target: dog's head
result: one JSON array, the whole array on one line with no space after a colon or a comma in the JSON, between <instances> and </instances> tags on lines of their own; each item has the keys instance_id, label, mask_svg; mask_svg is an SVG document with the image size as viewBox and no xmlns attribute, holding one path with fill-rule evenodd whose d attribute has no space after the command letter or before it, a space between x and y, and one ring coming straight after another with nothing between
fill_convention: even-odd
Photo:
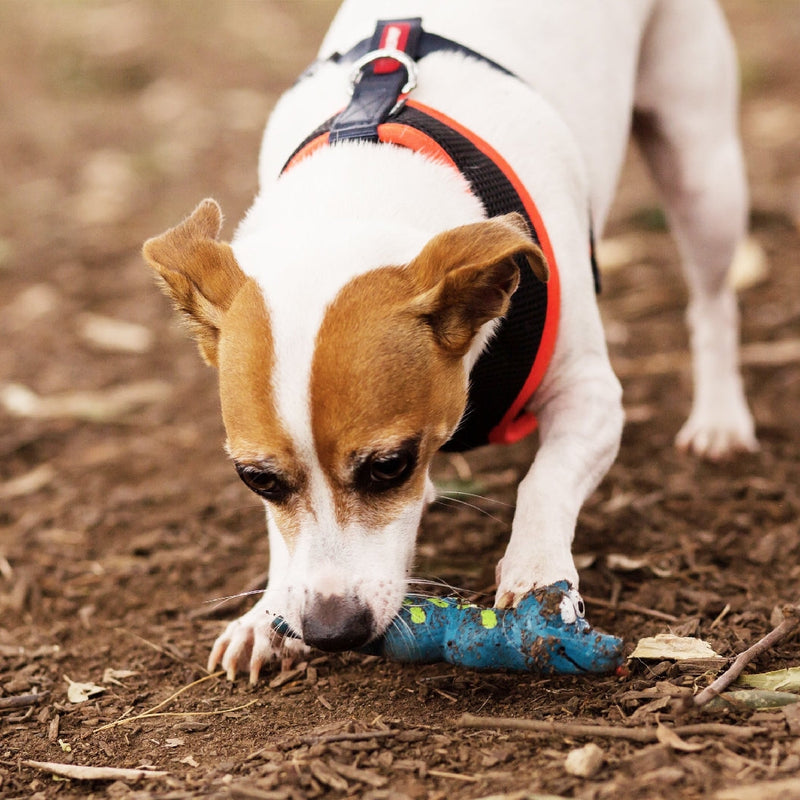
<instances>
[{"instance_id":1,"label":"dog's head","mask_svg":"<svg viewBox=\"0 0 800 800\"><path fill-rule=\"evenodd\" d=\"M474 223L434 235L408 263L365 269L322 300L306 283L307 296L293 287L292 274L300 265L289 264L274 289L255 279L245 262L259 254L218 241L222 215L215 201L205 200L184 223L145 243L144 256L191 327L205 361L217 367L228 451L243 482L264 500L271 524L280 532L289 554L286 582L288 608L278 610L307 643L331 650L357 647L384 631L395 615L404 595L420 517L430 486L428 471L433 456L455 430L465 409L469 365L490 332L491 323L505 313L520 276L515 256L522 254L539 277L547 279L546 262L516 214ZM337 245L328 243L324 252L336 258Z\"/></svg>"}]
</instances>

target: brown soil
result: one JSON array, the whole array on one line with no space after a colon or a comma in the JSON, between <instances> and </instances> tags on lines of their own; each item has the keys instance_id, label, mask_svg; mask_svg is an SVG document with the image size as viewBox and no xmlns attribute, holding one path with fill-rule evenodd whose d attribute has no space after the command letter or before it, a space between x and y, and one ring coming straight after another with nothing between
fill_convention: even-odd
<instances>
[{"instance_id":1,"label":"brown soil","mask_svg":"<svg viewBox=\"0 0 800 800\"><path fill-rule=\"evenodd\" d=\"M268 108L310 58L334 6L329 0L58 3L0 2L0 389L7 404L11 382L56 401L63 393L135 386L126 411L103 402L86 418L40 405L41 417L0 412L0 699L45 692L38 705L0 710L0 795L7 797L451 798L532 797L538 792L579 798L744 797L800 796L800 725L793 711L685 710L680 694L706 685L720 667L633 662L627 676L575 679L467 672L447 665L406 666L354 655L316 658L296 673L269 672L257 688L216 677L192 687L158 710L173 713L98 730L105 723L141 714L207 674L202 666L223 619L239 614L246 603L214 612L208 601L240 591L264 575L268 554L261 507L236 478L224 455L214 373L203 366L139 259L140 242L181 219L202 196L215 195L235 222L253 198L258 141ZM682 318L685 293L651 185L632 154L608 235L632 251L634 264L606 273L602 308L630 414L619 459L581 515L575 546L591 621L629 642L666 630L703 637L730 658L769 631L782 604L797 600L800 542L800 363L800 281L797 270L800 210L800 1L725 0L742 58L743 128L752 183L754 235L768 257L769 274L742 294L745 376L762 446L760 453L717 466L677 455L671 441L688 409L689 377ZM536 445L530 441L514 448L480 451L464 461L443 458L436 471L440 480L468 476L479 494L472 509L443 502L425 517L418 570L489 601L495 563L506 541L515 486ZM464 713L651 730L657 725L717 722L757 728L750 739L729 732L683 735L687 746L572 735L458 727ZM151 765L169 774L137 783L59 781L21 762L29 759L115 767ZM88 314L139 324L122 342L140 352L100 349ZM565 771L566 754L591 740L602 749L604 763L590 779ZM748 668L759 671L800 664L798 638L774 646ZM68 701L66 677L106 688L84 704Z\"/></svg>"}]
</instances>

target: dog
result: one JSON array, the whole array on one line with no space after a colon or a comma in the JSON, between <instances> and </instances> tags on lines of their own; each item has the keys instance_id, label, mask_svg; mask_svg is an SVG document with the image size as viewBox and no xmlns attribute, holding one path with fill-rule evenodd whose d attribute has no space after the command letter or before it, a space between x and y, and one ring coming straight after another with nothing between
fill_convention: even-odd
<instances>
[{"instance_id":1,"label":"dog","mask_svg":"<svg viewBox=\"0 0 800 800\"><path fill-rule=\"evenodd\" d=\"M497 607L512 607L530 591L565 579L574 589L566 615L582 613L571 546L579 510L617 456L623 423L620 385L610 366L595 295L591 239L602 232L631 132L661 191L690 292L688 315L695 399L676 446L713 460L758 447L738 365L738 311L726 276L737 244L746 233L748 194L737 125L738 92L735 47L715 0L499 0L345 0L321 45L318 60L279 101L266 127L259 163L259 194L229 244L219 240L222 211L208 199L178 226L145 243L143 255L190 326L204 360L217 368L228 452L241 479L265 504L270 548L269 585L253 608L227 627L211 649L209 670L221 665L231 680L242 670L255 682L263 665L293 647L334 651L360 647L388 629L405 595L421 514L434 495L428 467L439 449L516 440L538 427L540 443L531 468L521 482L508 546L497 568ZM501 202L472 174L482 171L504 187ZM295 637L283 637L271 624L278 615Z\"/></svg>"}]
</instances>

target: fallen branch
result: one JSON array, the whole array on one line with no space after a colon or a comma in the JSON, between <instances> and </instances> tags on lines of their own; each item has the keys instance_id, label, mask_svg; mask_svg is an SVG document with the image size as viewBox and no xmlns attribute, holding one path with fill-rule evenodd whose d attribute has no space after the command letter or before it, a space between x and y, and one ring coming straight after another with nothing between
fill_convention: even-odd
<instances>
[{"instance_id":1,"label":"fallen branch","mask_svg":"<svg viewBox=\"0 0 800 800\"><path fill-rule=\"evenodd\" d=\"M740 676L746 666L755 658L775 645L788 635L796 631L800 623L800 606L786 606L783 610L784 618L781 623L765 636L738 656L729 668L707 687L695 696L693 700L695 706L701 707L720 694Z\"/></svg>"},{"instance_id":2,"label":"fallen branch","mask_svg":"<svg viewBox=\"0 0 800 800\"><path fill-rule=\"evenodd\" d=\"M601 598L589 597L583 596L585 604L609 609L615 611L625 611L653 618L672 623L678 622L679 618L671 614L654 609L647 608L634 603L625 601L621 602L615 602Z\"/></svg>"},{"instance_id":3,"label":"fallen branch","mask_svg":"<svg viewBox=\"0 0 800 800\"><path fill-rule=\"evenodd\" d=\"M60 777L76 780L103 781L137 781L143 779L155 777L163 777L169 774L168 772L154 770L85 766L55 762L45 762L26 760L21 763L27 766L49 772Z\"/></svg>"},{"instance_id":4,"label":"fallen branch","mask_svg":"<svg viewBox=\"0 0 800 800\"><path fill-rule=\"evenodd\" d=\"M457 723L458 727L479 728L505 728L575 737L620 739L642 743L654 743L658 741L657 729L650 727L629 728L601 725L593 725L559 721L490 717L479 717L469 714L464 714ZM761 728L711 723L679 726L671 729L678 736L701 735L719 735L747 739L764 732Z\"/></svg>"},{"instance_id":5,"label":"fallen branch","mask_svg":"<svg viewBox=\"0 0 800 800\"><path fill-rule=\"evenodd\" d=\"M0 697L0 711L4 710L17 709L35 705L48 698L50 693L47 691L37 694L30 694L5 697Z\"/></svg>"}]
</instances>

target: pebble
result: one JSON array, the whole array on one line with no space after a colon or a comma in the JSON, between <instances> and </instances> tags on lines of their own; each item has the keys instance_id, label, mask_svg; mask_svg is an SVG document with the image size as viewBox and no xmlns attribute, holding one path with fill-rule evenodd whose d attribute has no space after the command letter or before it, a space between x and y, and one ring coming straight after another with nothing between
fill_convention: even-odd
<instances>
[{"instance_id":1,"label":"pebble","mask_svg":"<svg viewBox=\"0 0 800 800\"><path fill-rule=\"evenodd\" d=\"M590 778L596 775L602 766L605 758L603 750L594 743L590 743L582 747L571 751L567 756L564 766L566 772L570 775L585 778Z\"/></svg>"}]
</instances>

